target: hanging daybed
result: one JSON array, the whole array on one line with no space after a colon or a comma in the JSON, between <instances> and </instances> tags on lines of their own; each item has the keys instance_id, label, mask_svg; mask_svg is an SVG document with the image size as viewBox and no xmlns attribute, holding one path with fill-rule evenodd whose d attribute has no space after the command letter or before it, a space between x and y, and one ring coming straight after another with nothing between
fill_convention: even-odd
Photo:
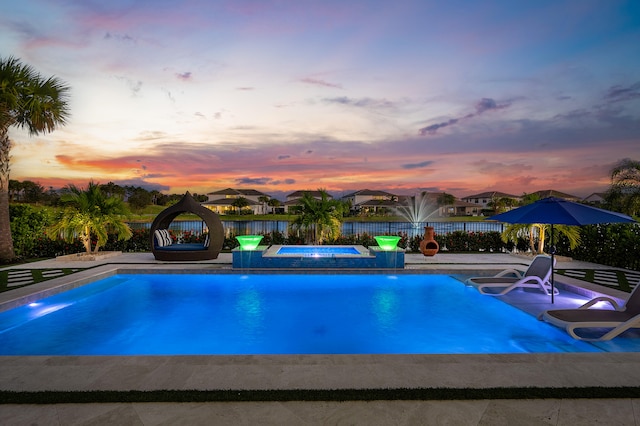
<instances>
[{"instance_id":1,"label":"hanging daybed","mask_svg":"<svg viewBox=\"0 0 640 426\"><path fill-rule=\"evenodd\" d=\"M152 252L156 260L169 261L192 261L216 259L223 246L224 240L224 231L222 223L218 215L209 209L204 207L193 198L187 191L180 201L164 210L156 217L151 226L150 235ZM168 230L171 223L176 217L184 213L191 213L197 215L204 221L209 232L203 243L174 243Z\"/></svg>"}]
</instances>

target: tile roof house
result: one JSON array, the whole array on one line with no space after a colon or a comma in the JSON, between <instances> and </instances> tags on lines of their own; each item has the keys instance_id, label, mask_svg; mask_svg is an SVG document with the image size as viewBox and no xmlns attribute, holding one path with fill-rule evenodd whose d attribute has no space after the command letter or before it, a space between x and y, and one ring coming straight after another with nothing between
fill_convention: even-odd
<instances>
[{"instance_id":1,"label":"tile roof house","mask_svg":"<svg viewBox=\"0 0 640 426\"><path fill-rule=\"evenodd\" d=\"M298 204L298 200L303 197L304 193L309 193L312 197L320 200L322 196L322 192L318 190L299 190L291 193L286 196L286 200L283 204L284 208L284 211L288 213L292 211L294 207ZM331 194L327 193L330 199L333 199L333 196Z\"/></svg>"},{"instance_id":2,"label":"tile roof house","mask_svg":"<svg viewBox=\"0 0 640 426\"><path fill-rule=\"evenodd\" d=\"M233 204L237 199L242 198L246 199L249 204L248 208L252 210L252 214L266 214L266 203L260 201L260 197L272 198L269 195L253 189L239 189L227 188L222 190L207 193L208 200L201 204L219 214L237 214L237 208Z\"/></svg>"},{"instance_id":3,"label":"tile roof house","mask_svg":"<svg viewBox=\"0 0 640 426\"><path fill-rule=\"evenodd\" d=\"M459 200L455 200L453 205L441 206L441 216L477 216L481 214L482 208L478 204L474 203L470 203L465 201Z\"/></svg>"},{"instance_id":4,"label":"tile roof house","mask_svg":"<svg viewBox=\"0 0 640 426\"><path fill-rule=\"evenodd\" d=\"M569 201L577 202L582 201L580 197L575 196L558 191L554 190L541 190L532 193L532 195L537 195L541 199L552 197L560 198Z\"/></svg>"},{"instance_id":5,"label":"tile roof house","mask_svg":"<svg viewBox=\"0 0 640 426\"><path fill-rule=\"evenodd\" d=\"M599 193L593 193L587 197L582 200L583 202L594 205L599 205L604 203L605 199L606 193L602 192L597 192Z\"/></svg>"},{"instance_id":6,"label":"tile roof house","mask_svg":"<svg viewBox=\"0 0 640 426\"><path fill-rule=\"evenodd\" d=\"M393 213L398 204L398 196L384 191L363 189L346 195L342 197L343 201L350 203L351 210L354 211L358 214L386 214Z\"/></svg>"},{"instance_id":7,"label":"tile roof house","mask_svg":"<svg viewBox=\"0 0 640 426\"><path fill-rule=\"evenodd\" d=\"M462 201L469 203L479 204L484 208L488 208L488 204L495 199L506 198L511 198L517 201L520 200L521 197L514 195L501 192L497 191L492 191L468 196L461 198Z\"/></svg>"}]
</instances>

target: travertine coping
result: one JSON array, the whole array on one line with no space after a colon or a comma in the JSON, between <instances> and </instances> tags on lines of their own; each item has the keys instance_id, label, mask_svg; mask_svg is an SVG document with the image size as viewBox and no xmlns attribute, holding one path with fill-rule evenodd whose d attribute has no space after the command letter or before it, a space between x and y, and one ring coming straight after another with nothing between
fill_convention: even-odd
<instances>
[{"instance_id":1,"label":"travertine coping","mask_svg":"<svg viewBox=\"0 0 640 426\"><path fill-rule=\"evenodd\" d=\"M471 388L518 387L636 387L640 381L640 353L563 353L558 354L400 355L325 355L231 356L129 356L125 357L85 356L44 356L0 357L0 389L14 391L63 390L203 390L252 389L260 390L277 389L383 389L406 388Z\"/></svg>"}]
</instances>

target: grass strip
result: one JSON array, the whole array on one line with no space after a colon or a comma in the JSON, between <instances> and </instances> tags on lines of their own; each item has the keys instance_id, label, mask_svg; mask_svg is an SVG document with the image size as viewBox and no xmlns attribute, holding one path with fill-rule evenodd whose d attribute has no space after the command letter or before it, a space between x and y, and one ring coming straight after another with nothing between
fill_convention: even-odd
<instances>
[{"instance_id":1,"label":"grass strip","mask_svg":"<svg viewBox=\"0 0 640 426\"><path fill-rule=\"evenodd\" d=\"M164 390L142 391L135 390L123 391L0 391L0 404L51 404L74 403L172 403L195 402L268 402L303 401L307 402L322 401L344 402L348 401L409 400L468 400L509 399L599 399L640 398L640 387L568 387L560 388L538 387L505 387L503 388L428 388L360 389L313 390L309 389L281 390Z\"/></svg>"},{"instance_id":2,"label":"grass strip","mask_svg":"<svg viewBox=\"0 0 640 426\"><path fill-rule=\"evenodd\" d=\"M0 292L8 291L10 290L19 288L68 275L82 271L89 268L49 268L45 269L30 269L32 270L7 269L0 271ZM25 282L24 284L9 286L9 282L10 272L21 272L23 271L29 271L30 275L30 280Z\"/></svg>"},{"instance_id":3,"label":"grass strip","mask_svg":"<svg viewBox=\"0 0 640 426\"><path fill-rule=\"evenodd\" d=\"M590 269L557 269L553 272L557 274L566 276L588 282L600 285L604 287L615 289L627 292L632 292L635 282L631 283L625 271L608 269L598 271L601 272L611 274L615 274L617 282L617 284L610 284L602 280L598 280L596 274L596 270ZM576 277L574 272L579 272L585 275L581 277Z\"/></svg>"}]
</instances>

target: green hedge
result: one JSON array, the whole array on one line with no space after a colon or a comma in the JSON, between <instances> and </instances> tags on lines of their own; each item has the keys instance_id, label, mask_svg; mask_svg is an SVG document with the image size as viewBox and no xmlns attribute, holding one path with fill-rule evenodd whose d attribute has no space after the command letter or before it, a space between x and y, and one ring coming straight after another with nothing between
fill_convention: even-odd
<instances>
[{"instance_id":1,"label":"green hedge","mask_svg":"<svg viewBox=\"0 0 640 426\"><path fill-rule=\"evenodd\" d=\"M572 251L567 240L563 236L556 237L558 254L589 262L640 271L640 226L636 224L610 224L608 225L593 225L581 227L581 245ZM72 243L47 238L44 231L53 219L53 213L47 209L36 209L30 205L10 205L11 229L15 254L22 259L49 258L61 255L83 252L84 248L78 239ZM475 233L477 232L456 231L451 233L434 236L441 250L451 253L486 252L496 252L511 251L515 248L521 251L528 250L528 242L522 239L515 243L503 243L498 232ZM151 252L149 229L136 229L128 241L118 241L115 235L110 235L107 243L101 250L108 251L137 252ZM341 236L328 244L377 246L374 236L365 233L355 235ZM295 236L286 236L278 230L264 235L261 245L280 244L296 245L305 243L302 239ZM411 253L418 253L422 236L408 237L406 233L399 233L400 239L398 246ZM188 231L178 235L170 231L174 241L179 239L183 242L203 242L206 235L196 235ZM223 250L231 250L239 246L234 234L225 237Z\"/></svg>"},{"instance_id":2,"label":"green hedge","mask_svg":"<svg viewBox=\"0 0 640 426\"><path fill-rule=\"evenodd\" d=\"M640 270L640 226L636 224L610 224L606 225L592 225L581 227L581 245L577 248L571 251L566 238L558 237L557 254L569 256L574 259L633 270Z\"/></svg>"}]
</instances>

